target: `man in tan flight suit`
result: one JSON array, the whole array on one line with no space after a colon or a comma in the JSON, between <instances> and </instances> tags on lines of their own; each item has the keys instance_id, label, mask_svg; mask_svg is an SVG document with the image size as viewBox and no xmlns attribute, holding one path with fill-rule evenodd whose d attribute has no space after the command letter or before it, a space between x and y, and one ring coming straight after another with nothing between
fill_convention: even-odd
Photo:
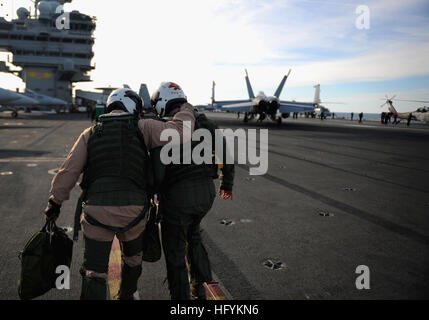
<instances>
[{"instance_id":1,"label":"man in tan flight suit","mask_svg":"<svg viewBox=\"0 0 429 320\"><path fill-rule=\"evenodd\" d=\"M81 271L83 280L81 296L81 300L106 300L108 262L113 239L115 234L121 243L122 255L122 269L119 299L131 300L137 291L137 282L142 270L142 236L147 220L146 214L149 206L148 194L152 193L148 177L151 173L148 164L147 151L165 145L169 141L160 141L161 132L166 129L176 129L183 141L183 130L186 125L193 133L195 121L194 109L188 102L183 105L172 121L166 122L140 119L143 107L141 98L130 89L119 89L111 93L107 103L107 114L102 116L96 125L83 131L57 174L52 181L51 193L45 213L48 219L58 219L62 203L70 198L70 193L76 184L81 174L85 173L81 185L83 189L83 213L81 217L81 225L84 236L85 246L84 259Z\"/></svg>"}]
</instances>

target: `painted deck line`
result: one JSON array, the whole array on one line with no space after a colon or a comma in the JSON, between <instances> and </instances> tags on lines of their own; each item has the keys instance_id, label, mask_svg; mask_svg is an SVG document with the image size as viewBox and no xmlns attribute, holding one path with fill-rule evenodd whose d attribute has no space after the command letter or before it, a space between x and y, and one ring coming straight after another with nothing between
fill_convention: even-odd
<instances>
[{"instance_id":1,"label":"painted deck line","mask_svg":"<svg viewBox=\"0 0 429 320\"><path fill-rule=\"evenodd\" d=\"M121 275L121 252L119 242L117 238L115 237L113 242L109 260L108 281L110 297L110 300L114 300L118 293L119 292Z\"/></svg>"},{"instance_id":2,"label":"painted deck line","mask_svg":"<svg viewBox=\"0 0 429 320\"><path fill-rule=\"evenodd\" d=\"M121 254L120 245L118 239L115 237L113 242L109 260L108 280L110 300L117 300L117 295L119 291L121 278ZM230 295L224 293L222 286L216 276L214 274L214 281L204 284L207 300L226 300L231 299ZM187 264L188 268L189 268L188 262Z\"/></svg>"}]
</instances>

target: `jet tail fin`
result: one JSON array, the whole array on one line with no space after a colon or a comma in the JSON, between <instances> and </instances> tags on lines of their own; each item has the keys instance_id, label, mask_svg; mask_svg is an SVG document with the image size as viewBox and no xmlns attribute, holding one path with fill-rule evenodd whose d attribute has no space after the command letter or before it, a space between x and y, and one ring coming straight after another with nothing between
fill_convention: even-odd
<instances>
[{"instance_id":1,"label":"jet tail fin","mask_svg":"<svg viewBox=\"0 0 429 320\"><path fill-rule=\"evenodd\" d=\"M321 103L320 94L320 84L319 84L315 86L314 85L315 91L314 104L319 104Z\"/></svg>"},{"instance_id":2,"label":"jet tail fin","mask_svg":"<svg viewBox=\"0 0 429 320\"><path fill-rule=\"evenodd\" d=\"M151 104L151 100L148 89L146 84L141 84L140 88L139 95L142 99L144 104L144 108L146 109L150 109L152 107Z\"/></svg>"},{"instance_id":3,"label":"jet tail fin","mask_svg":"<svg viewBox=\"0 0 429 320\"><path fill-rule=\"evenodd\" d=\"M279 98L281 94L285 84L289 76L290 76L291 70L289 70L288 74L284 76L284 77L279 86L274 95L277 98Z\"/></svg>"},{"instance_id":4,"label":"jet tail fin","mask_svg":"<svg viewBox=\"0 0 429 320\"><path fill-rule=\"evenodd\" d=\"M249 96L250 99L254 99L255 97L250 81L248 74L247 69L245 70L246 74L246 78L245 76L247 88Z\"/></svg>"},{"instance_id":5,"label":"jet tail fin","mask_svg":"<svg viewBox=\"0 0 429 320\"><path fill-rule=\"evenodd\" d=\"M212 96L211 98L212 106L216 103L215 96L215 88L216 84L215 81L213 81L212 86Z\"/></svg>"}]
</instances>

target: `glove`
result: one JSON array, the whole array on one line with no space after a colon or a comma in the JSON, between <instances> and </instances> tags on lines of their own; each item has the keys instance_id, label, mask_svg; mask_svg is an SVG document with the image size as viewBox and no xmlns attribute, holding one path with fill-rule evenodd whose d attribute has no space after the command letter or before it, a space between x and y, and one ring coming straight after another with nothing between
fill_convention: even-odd
<instances>
[{"instance_id":1,"label":"glove","mask_svg":"<svg viewBox=\"0 0 429 320\"><path fill-rule=\"evenodd\" d=\"M53 201L52 199L49 199L48 204L45 210L45 214L48 220L55 220L59 217L61 206Z\"/></svg>"},{"instance_id":2,"label":"glove","mask_svg":"<svg viewBox=\"0 0 429 320\"><path fill-rule=\"evenodd\" d=\"M231 199L232 201L233 199L233 192L231 191L227 191L220 189L219 192L220 197L225 200Z\"/></svg>"}]
</instances>

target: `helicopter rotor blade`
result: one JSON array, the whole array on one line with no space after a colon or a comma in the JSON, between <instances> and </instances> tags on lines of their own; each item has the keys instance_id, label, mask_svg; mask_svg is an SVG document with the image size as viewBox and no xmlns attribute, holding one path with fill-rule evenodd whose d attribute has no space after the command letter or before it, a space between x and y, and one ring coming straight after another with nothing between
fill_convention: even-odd
<instances>
[{"instance_id":1,"label":"helicopter rotor blade","mask_svg":"<svg viewBox=\"0 0 429 320\"><path fill-rule=\"evenodd\" d=\"M397 101L411 102L424 103L429 103L429 101L415 100L408 100L398 99L394 99Z\"/></svg>"}]
</instances>

